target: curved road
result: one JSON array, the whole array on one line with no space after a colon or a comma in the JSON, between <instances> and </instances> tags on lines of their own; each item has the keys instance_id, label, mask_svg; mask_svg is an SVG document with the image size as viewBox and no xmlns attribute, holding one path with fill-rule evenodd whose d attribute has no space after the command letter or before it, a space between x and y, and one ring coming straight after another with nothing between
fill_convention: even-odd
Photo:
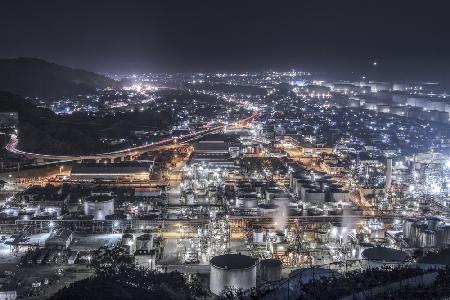
<instances>
[{"instance_id":1,"label":"curved road","mask_svg":"<svg viewBox=\"0 0 450 300\"><path fill-rule=\"evenodd\" d=\"M54 155L34 153L27 152L17 149L18 140L16 135L12 134L9 142L5 147L6 150L15 154L24 156L31 159L66 161L81 160L97 160L105 158L122 158L126 156L135 156L146 152L176 147L176 143L186 143L190 141L209 134L215 133L225 128L226 125L221 125L215 127L202 130L176 138L171 138L148 144L112 152L102 153L90 155ZM243 123L250 122L261 115L261 113L255 111L248 117L232 123Z\"/></svg>"}]
</instances>

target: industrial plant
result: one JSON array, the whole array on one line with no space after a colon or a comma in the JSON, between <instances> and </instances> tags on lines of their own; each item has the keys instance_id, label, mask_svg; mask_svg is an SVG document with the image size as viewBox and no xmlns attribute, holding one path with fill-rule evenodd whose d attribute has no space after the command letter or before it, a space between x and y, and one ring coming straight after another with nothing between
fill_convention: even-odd
<instances>
[{"instance_id":1,"label":"industrial plant","mask_svg":"<svg viewBox=\"0 0 450 300\"><path fill-rule=\"evenodd\" d=\"M368 1L300 1L201 1L37 1L17 0L0 2L0 217L0 300L80 300L153 299L184 300L261 299L265 300L450 299L450 40L449 5L436 2Z\"/></svg>"}]
</instances>

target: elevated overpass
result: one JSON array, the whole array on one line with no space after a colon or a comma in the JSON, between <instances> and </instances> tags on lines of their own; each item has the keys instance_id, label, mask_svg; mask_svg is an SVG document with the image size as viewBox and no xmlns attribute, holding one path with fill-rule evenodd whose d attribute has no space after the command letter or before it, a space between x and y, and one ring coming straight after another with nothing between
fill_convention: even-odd
<instances>
[{"instance_id":1,"label":"elevated overpass","mask_svg":"<svg viewBox=\"0 0 450 300\"><path fill-rule=\"evenodd\" d=\"M112 152L103 153L88 155L57 155L33 153L27 152L17 149L18 140L16 135L11 135L10 141L5 147L6 150L17 155L36 160L39 163L57 161L75 161L79 162L88 161L94 161L98 163L103 161L110 162L117 162L127 160L131 160L144 153L155 151L173 149L181 147L190 142L207 135L219 132L224 129L228 125L221 125L202 130L189 134L178 137L171 138L148 144ZM251 121L260 116L260 112L253 112L249 117L233 122L233 126L240 126Z\"/></svg>"}]
</instances>

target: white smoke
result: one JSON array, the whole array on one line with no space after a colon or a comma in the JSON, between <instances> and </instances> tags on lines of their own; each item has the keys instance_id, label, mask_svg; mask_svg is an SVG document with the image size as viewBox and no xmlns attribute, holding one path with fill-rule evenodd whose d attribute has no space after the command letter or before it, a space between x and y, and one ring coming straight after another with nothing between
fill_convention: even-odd
<instances>
[{"instance_id":1,"label":"white smoke","mask_svg":"<svg viewBox=\"0 0 450 300\"><path fill-rule=\"evenodd\" d=\"M288 208L289 204L287 200L280 200L275 203L279 206L274 215L274 219L275 229L278 230L283 231L285 228L287 223L288 213Z\"/></svg>"}]
</instances>

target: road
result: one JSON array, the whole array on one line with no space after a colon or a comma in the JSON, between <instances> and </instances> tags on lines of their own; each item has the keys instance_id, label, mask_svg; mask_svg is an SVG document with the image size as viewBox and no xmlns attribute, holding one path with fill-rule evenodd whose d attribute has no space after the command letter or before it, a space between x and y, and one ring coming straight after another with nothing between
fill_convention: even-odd
<instances>
[{"instance_id":1,"label":"road","mask_svg":"<svg viewBox=\"0 0 450 300\"><path fill-rule=\"evenodd\" d=\"M65 162L71 161L92 160L99 160L105 158L122 158L126 156L135 156L146 152L175 147L177 143L184 144L206 135L212 134L224 129L228 125L220 125L214 127L202 130L189 134L177 137L162 140L150 144L146 144L117 151L88 155L53 155L27 152L17 149L18 139L16 135L12 134L9 142L5 147L6 150L17 155L20 155L32 159L49 160ZM235 121L234 124L240 124L250 122L261 115L259 112L254 111L249 117Z\"/></svg>"}]
</instances>

